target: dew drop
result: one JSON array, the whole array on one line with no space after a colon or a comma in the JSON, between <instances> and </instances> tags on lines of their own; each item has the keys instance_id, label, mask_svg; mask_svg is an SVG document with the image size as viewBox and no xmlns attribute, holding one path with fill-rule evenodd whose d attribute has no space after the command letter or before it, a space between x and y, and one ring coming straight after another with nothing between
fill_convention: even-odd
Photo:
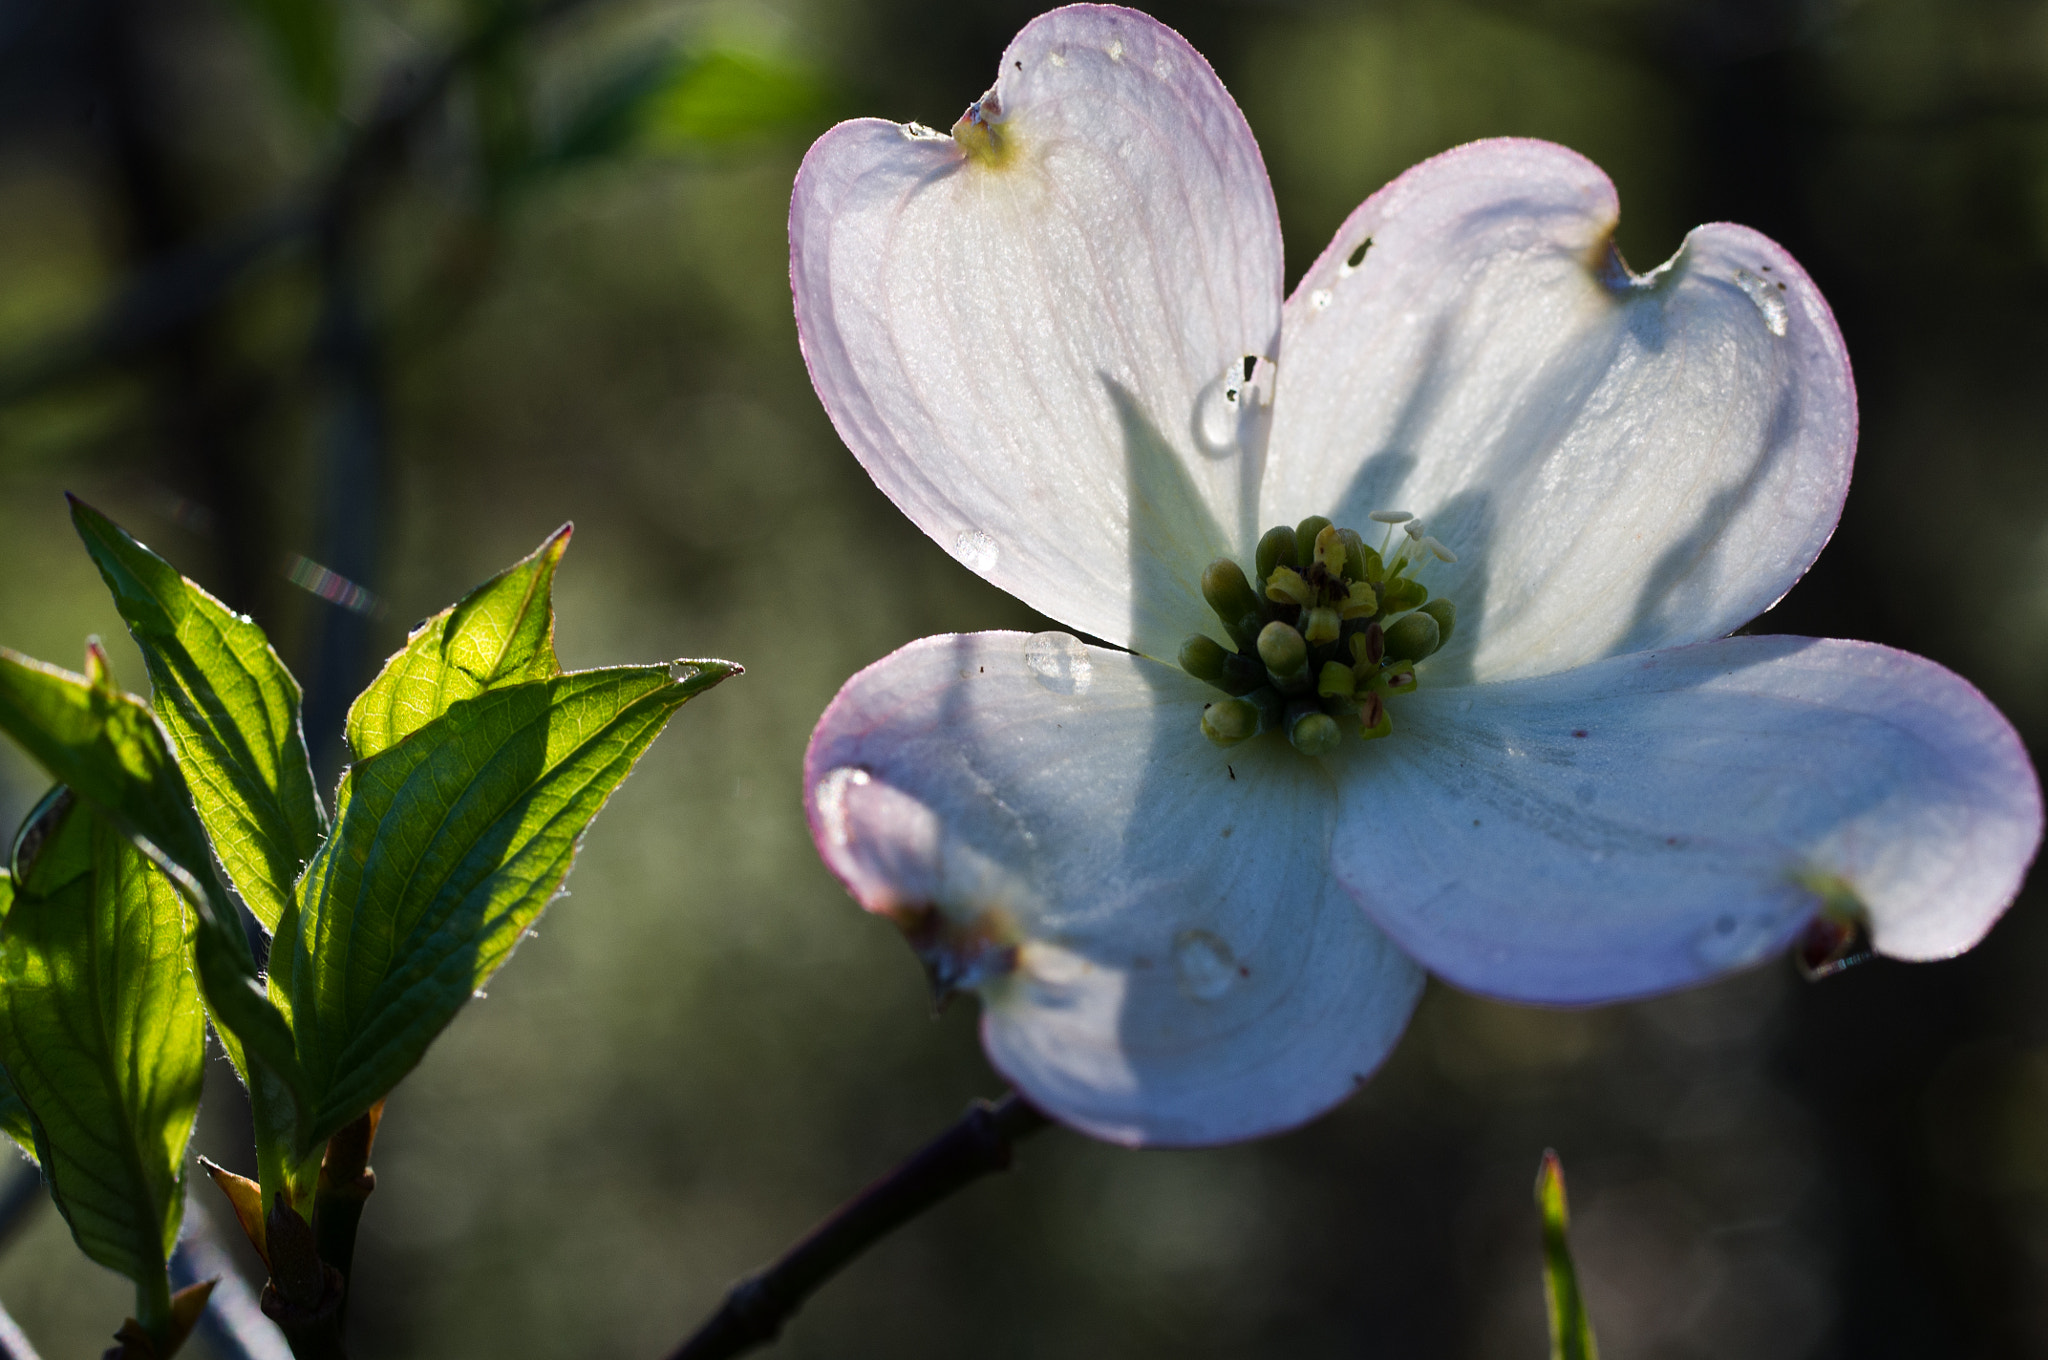
<instances>
[{"instance_id":1,"label":"dew drop","mask_svg":"<svg viewBox=\"0 0 2048 1360\"><path fill-rule=\"evenodd\" d=\"M953 556L964 565L978 574L985 575L994 568L999 556L999 549L994 539L983 530L963 530L954 539L951 550Z\"/></svg>"},{"instance_id":2,"label":"dew drop","mask_svg":"<svg viewBox=\"0 0 2048 1360\"><path fill-rule=\"evenodd\" d=\"M1064 695L1085 695L1092 683L1092 665L1085 646L1076 638L1064 632L1050 631L1031 635L1025 643L1025 663L1040 684L1052 692Z\"/></svg>"},{"instance_id":3,"label":"dew drop","mask_svg":"<svg viewBox=\"0 0 2048 1360\"><path fill-rule=\"evenodd\" d=\"M1783 946L1788 921L1785 911L1743 910L1731 908L1718 915L1695 935L1692 947L1695 955L1702 963L1717 969L1732 969L1755 963Z\"/></svg>"},{"instance_id":4,"label":"dew drop","mask_svg":"<svg viewBox=\"0 0 2048 1360\"><path fill-rule=\"evenodd\" d=\"M1329 289L1318 289L1311 293L1310 302L1312 309L1319 312L1327 309L1331 303L1333 295Z\"/></svg>"},{"instance_id":5,"label":"dew drop","mask_svg":"<svg viewBox=\"0 0 2048 1360\"><path fill-rule=\"evenodd\" d=\"M820 780L812 796L821 829L829 845L844 848L849 842L846 802L848 788L864 786L871 782L871 776L866 770L850 766L834 768Z\"/></svg>"},{"instance_id":6,"label":"dew drop","mask_svg":"<svg viewBox=\"0 0 2048 1360\"><path fill-rule=\"evenodd\" d=\"M1233 365L1222 375L1205 386L1196 401L1195 433L1202 452L1213 458L1223 458L1238 451L1238 437L1244 394L1241 382L1237 377L1237 366Z\"/></svg>"},{"instance_id":7,"label":"dew drop","mask_svg":"<svg viewBox=\"0 0 2048 1360\"><path fill-rule=\"evenodd\" d=\"M1778 290L1770 282L1747 270L1738 270L1734 277L1737 284L1756 306L1772 335L1781 337L1786 334L1788 322L1788 309Z\"/></svg>"},{"instance_id":8,"label":"dew drop","mask_svg":"<svg viewBox=\"0 0 2048 1360\"><path fill-rule=\"evenodd\" d=\"M1236 956L1228 944L1210 931L1196 929L1180 932L1174 939L1173 954L1177 976L1182 990L1197 1001L1214 1001L1226 994L1240 977Z\"/></svg>"}]
</instances>

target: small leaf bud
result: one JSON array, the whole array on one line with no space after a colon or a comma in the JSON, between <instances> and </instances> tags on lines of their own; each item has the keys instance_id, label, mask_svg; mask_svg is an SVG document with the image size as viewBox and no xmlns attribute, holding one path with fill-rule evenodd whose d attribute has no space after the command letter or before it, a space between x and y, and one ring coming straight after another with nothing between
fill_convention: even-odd
<instances>
[{"instance_id":1,"label":"small leaf bud","mask_svg":"<svg viewBox=\"0 0 2048 1360\"><path fill-rule=\"evenodd\" d=\"M1322 667L1318 675L1317 692L1322 697L1348 699L1353 695L1355 688L1355 677L1351 668L1338 661L1328 661Z\"/></svg>"},{"instance_id":2,"label":"small leaf bud","mask_svg":"<svg viewBox=\"0 0 2048 1360\"><path fill-rule=\"evenodd\" d=\"M1286 623L1276 621L1265 626L1258 636L1258 651L1268 670L1278 677L1290 676L1302 670L1308 659L1307 645L1299 632Z\"/></svg>"},{"instance_id":3,"label":"small leaf bud","mask_svg":"<svg viewBox=\"0 0 2048 1360\"><path fill-rule=\"evenodd\" d=\"M1437 597L1420 606L1420 612L1426 614L1435 619L1439 632L1438 648L1449 642L1454 632L1456 616L1455 603L1447 598Z\"/></svg>"},{"instance_id":4,"label":"small leaf bud","mask_svg":"<svg viewBox=\"0 0 2048 1360\"><path fill-rule=\"evenodd\" d=\"M1262 581L1271 576L1277 566L1293 567L1298 563L1295 533L1293 527L1284 525L1268 530L1258 544L1255 556L1257 575Z\"/></svg>"},{"instance_id":5,"label":"small leaf bud","mask_svg":"<svg viewBox=\"0 0 2048 1360\"><path fill-rule=\"evenodd\" d=\"M1437 650L1440 643L1440 633L1436 619L1428 613L1419 610L1402 617L1387 628L1385 635L1386 654L1396 660L1417 661L1427 657Z\"/></svg>"},{"instance_id":6,"label":"small leaf bud","mask_svg":"<svg viewBox=\"0 0 2048 1360\"><path fill-rule=\"evenodd\" d=\"M1295 531L1299 566L1304 572L1313 564L1317 537L1331 523L1325 516L1312 515L1300 522Z\"/></svg>"},{"instance_id":7,"label":"small leaf bud","mask_svg":"<svg viewBox=\"0 0 2048 1360\"><path fill-rule=\"evenodd\" d=\"M1334 719L1316 707L1300 712L1290 708L1288 734L1290 743L1304 755L1322 756L1334 753L1341 742L1341 731Z\"/></svg>"},{"instance_id":8,"label":"small leaf bud","mask_svg":"<svg viewBox=\"0 0 2048 1360\"><path fill-rule=\"evenodd\" d=\"M1197 634L1188 638L1179 650L1179 664L1187 673L1207 683L1218 684L1224 679L1228 655L1220 645L1206 635Z\"/></svg>"},{"instance_id":9,"label":"small leaf bud","mask_svg":"<svg viewBox=\"0 0 2048 1360\"><path fill-rule=\"evenodd\" d=\"M1202 733L1210 740L1220 746L1232 746L1257 734L1261 726L1259 709L1245 699L1228 699L1205 705L1201 720Z\"/></svg>"}]
</instances>

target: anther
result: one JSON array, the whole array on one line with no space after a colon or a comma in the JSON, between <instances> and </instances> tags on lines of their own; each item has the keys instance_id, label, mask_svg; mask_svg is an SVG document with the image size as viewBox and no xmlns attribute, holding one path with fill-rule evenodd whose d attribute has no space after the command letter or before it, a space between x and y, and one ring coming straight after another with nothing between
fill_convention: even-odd
<instances>
[{"instance_id":1,"label":"anther","mask_svg":"<svg viewBox=\"0 0 2048 1360\"><path fill-rule=\"evenodd\" d=\"M1359 705L1360 734L1362 738L1370 740L1390 735L1392 728L1391 714L1387 708L1381 695L1377 693L1368 693Z\"/></svg>"},{"instance_id":2,"label":"anther","mask_svg":"<svg viewBox=\"0 0 2048 1360\"><path fill-rule=\"evenodd\" d=\"M1363 665L1376 666L1381 662L1385 654L1384 628L1376 620L1352 638L1351 647L1355 662Z\"/></svg>"},{"instance_id":3,"label":"anther","mask_svg":"<svg viewBox=\"0 0 2048 1360\"><path fill-rule=\"evenodd\" d=\"M1400 510L1378 510L1369 513L1368 518L1375 522L1390 525L1401 524L1414 518L1411 512Z\"/></svg>"},{"instance_id":4,"label":"anther","mask_svg":"<svg viewBox=\"0 0 2048 1360\"><path fill-rule=\"evenodd\" d=\"M1447 563L1455 563L1457 559L1456 555L1440 541L1432 536L1425 535L1422 539L1422 546L1440 561Z\"/></svg>"}]
</instances>

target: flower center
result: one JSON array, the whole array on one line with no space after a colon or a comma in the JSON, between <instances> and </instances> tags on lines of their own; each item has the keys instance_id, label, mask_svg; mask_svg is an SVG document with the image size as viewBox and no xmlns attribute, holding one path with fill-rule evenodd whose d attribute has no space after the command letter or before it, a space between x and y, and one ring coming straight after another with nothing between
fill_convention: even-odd
<instances>
[{"instance_id":1,"label":"flower center","mask_svg":"<svg viewBox=\"0 0 2048 1360\"><path fill-rule=\"evenodd\" d=\"M1392 732L1388 700L1417 688L1416 663L1438 650L1452 636L1456 610L1449 599L1431 597L1416 575L1432 561L1453 562L1456 557L1405 511L1376 511L1369 517L1386 530L1377 550L1357 533L1318 516L1267 531L1256 548L1256 586L1233 560L1217 559L1203 571L1202 590L1236 647L1229 652L1205 634L1188 638L1178 658L1186 671L1230 696L1205 706L1200 724L1205 735L1225 748L1267 732L1283 732L1295 748L1308 756L1334 753L1348 723L1367 741Z\"/></svg>"}]
</instances>

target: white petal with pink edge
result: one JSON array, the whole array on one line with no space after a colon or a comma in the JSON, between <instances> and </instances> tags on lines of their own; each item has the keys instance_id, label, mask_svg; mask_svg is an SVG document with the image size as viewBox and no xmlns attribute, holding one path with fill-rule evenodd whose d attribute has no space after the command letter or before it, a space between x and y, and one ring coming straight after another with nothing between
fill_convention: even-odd
<instances>
[{"instance_id":1,"label":"white petal with pink edge","mask_svg":"<svg viewBox=\"0 0 2048 1360\"><path fill-rule=\"evenodd\" d=\"M973 156L952 138L873 119L840 124L814 144L798 176L791 209L792 282L800 335L814 383L840 434L884 492L921 528L984 577L1072 628L1166 658L1190 632L1216 628L1199 595L1199 572L1215 556L1248 550L1268 416L1269 369L1247 378L1247 356L1271 358L1279 337L1282 267L1278 222L1261 158L1244 119L1205 61L1174 32L1131 10L1079 5L1035 19L1011 44L981 109L996 150Z\"/></svg>"},{"instance_id":2,"label":"white petal with pink edge","mask_svg":"<svg viewBox=\"0 0 2048 1360\"><path fill-rule=\"evenodd\" d=\"M1446 678L1506 679L1555 672L1596 658L1705 640L1727 634L1772 605L1809 566L1834 529L1849 480L1857 428L1854 386L1841 338L1822 295L1786 252L1746 227L1698 227L1666 266L1631 277L1610 247L1620 207L1606 175L1578 154L1548 143L1505 139L1462 146L1413 168L1358 208L1288 301L1262 517L1279 523L1314 512L1354 524L1375 508L1413 511L1459 556L1428 579L1461 607L1458 635L1437 666Z\"/></svg>"},{"instance_id":3,"label":"white petal with pink edge","mask_svg":"<svg viewBox=\"0 0 2048 1360\"><path fill-rule=\"evenodd\" d=\"M1647 995L1705 980L1783 951L1820 906L1816 884L1839 884L1863 903L1877 950L1904 959L1944 958L1973 946L2014 898L2041 839L2039 783L2015 731L1971 685L1930 661L1871 644L1783 637L1743 637L1592 663L1568 673L1505 683L1420 691L1400 701L1395 736L1353 753L1343 773L1332 865L1370 914L1421 964L1463 988L1524 1002L1590 1003Z\"/></svg>"},{"instance_id":4,"label":"white petal with pink edge","mask_svg":"<svg viewBox=\"0 0 2048 1360\"><path fill-rule=\"evenodd\" d=\"M1036 1105L1096 1137L1138 1145L1200 1145L1253 1137L1304 1122L1350 1094L1392 1049L1419 995L1422 975L1357 908L1327 871L1336 799L1324 769L1272 738L1221 751L1199 734L1201 706L1216 695L1175 669L1058 634L989 633L928 638L900 650L852 679L820 722L806 759L807 804L820 853L864 906L897 919L939 980L980 992L989 1057Z\"/></svg>"}]
</instances>

